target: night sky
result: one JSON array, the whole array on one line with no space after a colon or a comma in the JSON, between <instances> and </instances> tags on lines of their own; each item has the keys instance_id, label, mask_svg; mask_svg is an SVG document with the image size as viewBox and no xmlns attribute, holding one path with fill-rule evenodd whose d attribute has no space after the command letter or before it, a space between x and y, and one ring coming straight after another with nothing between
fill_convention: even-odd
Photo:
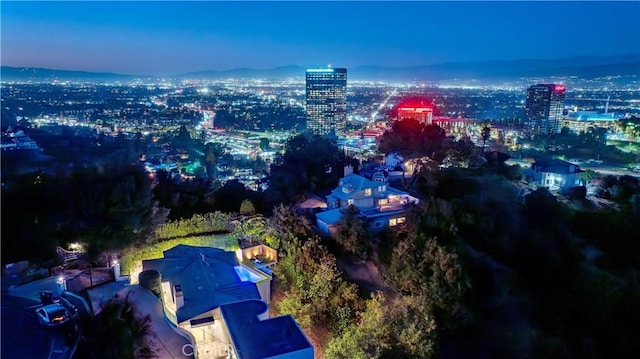
<instances>
[{"instance_id":1,"label":"night sky","mask_svg":"<svg viewBox=\"0 0 640 359\"><path fill-rule=\"evenodd\" d=\"M5 65L152 75L169 75L209 69L222 70L240 67L265 68L289 65L311 66L324 65L351 67L363 65L410 66L449 62L535 58L556 58L587 55L615 55L640 53L640 2L402 2L189 2L11 2L1 1L1 64Z\"/></svg>"}]
</instances>

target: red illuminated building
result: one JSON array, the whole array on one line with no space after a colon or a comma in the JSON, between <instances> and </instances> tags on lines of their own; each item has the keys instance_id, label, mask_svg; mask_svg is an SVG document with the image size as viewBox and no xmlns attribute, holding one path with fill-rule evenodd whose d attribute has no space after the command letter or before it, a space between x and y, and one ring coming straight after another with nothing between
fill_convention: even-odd
<instances>
[{"instance_id":1,"label":"red illuminated building","mask_svg":"<svg viewBox=\"0 0 640 359\"><path fill-rule=\"evenodd\" d=\"M425 103L425 101L405 101L398 105L397 112L397 120L409 119L413 119L417 120L421 123L429 125L433 124L433 107L430 105Z\"/></svg>"}]
</instances>

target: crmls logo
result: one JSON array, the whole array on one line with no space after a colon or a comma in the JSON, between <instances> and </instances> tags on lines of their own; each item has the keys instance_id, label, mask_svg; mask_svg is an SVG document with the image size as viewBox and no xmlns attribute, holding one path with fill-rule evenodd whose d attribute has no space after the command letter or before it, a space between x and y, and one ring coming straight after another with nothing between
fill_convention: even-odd
<instances>
[{"instance_id":1,"label":"crmls logo","mask_svg":"<svg viewBox=\"0 0 640 359\"><path fill-rule=\"evenodd\" d=\"M197 357L201 359L216 358L225 357L229 359L232 359L236 357L232 354L232 350L230 346L226 346L222 344L204 343L200 343L196 345L188 344L183 345L182 350L182 354L186 357Z\"/></svg>"}]
</instances>

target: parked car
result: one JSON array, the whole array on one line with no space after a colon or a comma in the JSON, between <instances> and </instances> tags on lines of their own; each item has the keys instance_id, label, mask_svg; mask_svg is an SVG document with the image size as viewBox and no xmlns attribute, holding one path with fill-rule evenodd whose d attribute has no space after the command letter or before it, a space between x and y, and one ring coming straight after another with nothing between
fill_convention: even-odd
<instances>
[{"instance_id":1,"label":"parked car","mask_svg":"<svg viewBox=\"0 0 640 359\"><path fill-rule=\"evenodd\" d=\"M72 315L66 307L58 303L54 303L43 306L36 310L36 315L40 323L44 326L48 328L53 328L62 326L67 323L72 319Z\"/></svg>"}]
</instances>

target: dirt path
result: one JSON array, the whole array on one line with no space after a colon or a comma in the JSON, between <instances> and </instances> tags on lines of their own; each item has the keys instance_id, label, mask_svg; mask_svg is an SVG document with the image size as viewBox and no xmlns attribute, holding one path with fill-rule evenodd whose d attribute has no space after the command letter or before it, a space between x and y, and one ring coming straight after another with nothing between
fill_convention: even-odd
<instances>
[{"instance_id":1,"label":"dirt path","mask_svg":"<svg viewBox=\"0 0 640 359\"><path fill-rule=\"evenodd\" d=\"M372 261L359 261L349 257L345 258L341 257L337 259L337 263L338 269L342 272L351 280L357 284L363 289L369 293L380 291L384 293L390 292L390 288L386 286L384 280L377 267Z\"/></svg>"}]
</instances>

